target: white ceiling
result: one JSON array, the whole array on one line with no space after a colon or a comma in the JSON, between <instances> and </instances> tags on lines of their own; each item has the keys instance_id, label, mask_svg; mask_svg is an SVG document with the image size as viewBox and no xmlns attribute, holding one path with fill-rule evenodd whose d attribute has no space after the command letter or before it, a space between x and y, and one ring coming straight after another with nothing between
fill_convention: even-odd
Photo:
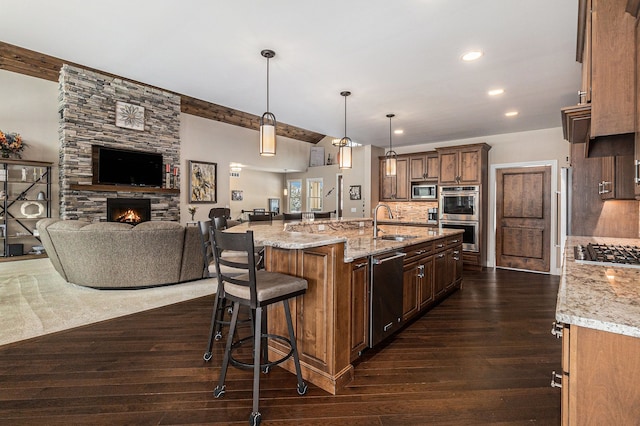
<instances>
[{"instance_id":1,"label":"white ceiling","mask_svg":"<svg viewBox=\"0 0 640 426\"><path fill-rule=\"evenodd\" d=\"M353 92L347 101L347 133L356 143L389 146L389 122L386 113L396 113L392 127L405 129L403 135L393 136L394 147L561 126L560 107L577 103L581 65L575 62L577 0L332 0L312 1L290 0L169 0L140 1L122 0L96 1L76 0L0 0L0 40L5 42L259 116L266 110L266 60L259 53L264 48L275 50L277 56L270 60L270 109L279 121L338 138L344 135L344 99L339 93L345 89ZM481 49L485 56L473 63L463 63L459 57L469 49ZM486 91L501 86L507 92L499 98L489 98ZM520 112L516 118L505 118L504 113L514 108Z\"/></svg>"}]
</instances>

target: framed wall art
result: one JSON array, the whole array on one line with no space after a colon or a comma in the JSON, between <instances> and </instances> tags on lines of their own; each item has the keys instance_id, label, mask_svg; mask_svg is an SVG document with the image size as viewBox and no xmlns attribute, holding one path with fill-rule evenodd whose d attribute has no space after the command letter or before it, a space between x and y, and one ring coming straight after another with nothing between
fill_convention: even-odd
<instances>
[{"instance_id":1,"label":"framed wall art","mask_svg":"<svg viewBox=\"0 0 640 426\"><path fill-rule=\"evenodd\" d=\"M360 200L361 198L361 185L354 185L349 187L349 192L350 200Z\"/></svg>"},{"instance_id":2,"label":"framed wall art","mask_svg":"<svg viewBox=\"0 0 640 426\"><path fill-rule=\"evenodd\" d=\"M116 126L140 131L144 131L144 121L145 111L144 107L139 106L124 102L116 101Z\"/></svg>"},{"instance_id":3,"label":"framed wall art","mask_svg":"<svg viewBox=\"0 0 640 426\"><path fill-rule=\"evenodd\" d=\"M241 190L232 190L231 193L231 200L234 201L243 201L243 191Z\"/></svg>"},{"instance_id":4,"label":"framed wall art","mask_svg":"<svg viewBox=\"0 0 640 426\"><path fill-rule=\"evenodd\" d=\"M196 161L189 161L189 203L217 203L217 163L213 163Z\"/></svg>"}]
</instances>

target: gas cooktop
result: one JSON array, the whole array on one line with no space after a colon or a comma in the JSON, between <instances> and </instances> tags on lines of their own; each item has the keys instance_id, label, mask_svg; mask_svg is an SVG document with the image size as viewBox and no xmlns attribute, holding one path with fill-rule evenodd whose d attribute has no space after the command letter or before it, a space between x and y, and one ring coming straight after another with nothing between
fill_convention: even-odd
<instances>
[{"instance_id":1,"label":"gas cooktop","mask_svg":"<svg viewBox=\"0 0 640 426\"><path fill-rule=\"evenodd\" d=\"M590 264L640 268L640 247L634 246L595 244L590 243L587 245L578 245L574 247L574 255L576 262Z\"/></svg>"}]
</instances>

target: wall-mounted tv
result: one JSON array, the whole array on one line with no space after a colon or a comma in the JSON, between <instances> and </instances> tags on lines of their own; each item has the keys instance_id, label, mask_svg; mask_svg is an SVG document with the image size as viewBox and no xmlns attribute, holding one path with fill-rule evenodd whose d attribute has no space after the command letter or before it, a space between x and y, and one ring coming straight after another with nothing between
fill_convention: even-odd
<instances>
[{"instance_id":1,"label":"wall-mounted tv","mask_svg":"<svg viewBox=\"0 0 640 426\"><path fill-rule=\"evenodd\" d=\"M92 149L93 184L128 185L133 186L162 187L163 171L163 159L162 154L140 151L109 148L93 144Z\"/></svg>"}]
</instances>

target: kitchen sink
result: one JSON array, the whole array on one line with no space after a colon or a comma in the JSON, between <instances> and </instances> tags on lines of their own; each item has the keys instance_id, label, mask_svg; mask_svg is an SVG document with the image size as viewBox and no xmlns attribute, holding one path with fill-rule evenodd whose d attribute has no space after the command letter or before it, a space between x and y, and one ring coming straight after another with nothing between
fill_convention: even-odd
<instances>
[{"instance_id":1,"label":"kitchen sink","mask_svg":"<svg viewBox=\"0 0 640 426\"><path fill-rule=\"evenodd\" d=\"M385 235L379 236L378 239L387 240L400 241L404 241L410 239L417 238L417 236L413 235L393 234L387 234Z\"/></svg>"}]
</instances>

